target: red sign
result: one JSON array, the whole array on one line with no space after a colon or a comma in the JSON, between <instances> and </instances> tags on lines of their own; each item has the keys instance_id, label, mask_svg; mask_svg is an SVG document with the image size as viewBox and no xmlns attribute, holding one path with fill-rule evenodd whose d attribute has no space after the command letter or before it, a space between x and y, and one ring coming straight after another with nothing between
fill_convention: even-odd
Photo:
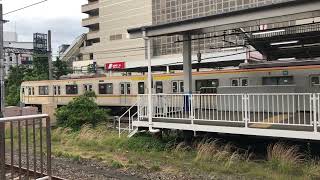
<instances>
[{"instance_id":1,"label":"red sign","mask_svg":"<svg viewBox=\"0 0 320 180\"><path fill-rule=\"evenodd\" d=\"M105 65L105 69L107 70L120 69L125 69L125 62L116 62L112 63L108 63Z\"/></svg>"}]
</instances>

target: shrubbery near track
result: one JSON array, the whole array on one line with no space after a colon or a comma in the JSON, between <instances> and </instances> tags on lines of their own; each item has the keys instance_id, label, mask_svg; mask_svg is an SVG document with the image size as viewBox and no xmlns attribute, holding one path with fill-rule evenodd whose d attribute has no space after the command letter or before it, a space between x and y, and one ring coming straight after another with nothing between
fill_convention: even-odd
<instances>
[{"instance_id":1,"label":"shrubbery near track","mask_svg":"<svg viewBox=\"0 0 320 180\"><path fill-rule=\"evenodd\" d=\"M106 110L99 108L99 107L95 101L96 96L94 92L86 92L85 94L75 98L66 105L57 109L56 114L57 121L59 126L66 127L70 128L74 130L79 130L82 126L86 124L90 125L95 126L100 123L106 121L108 117L108 113Z\"/></svg>"}]
</instances>

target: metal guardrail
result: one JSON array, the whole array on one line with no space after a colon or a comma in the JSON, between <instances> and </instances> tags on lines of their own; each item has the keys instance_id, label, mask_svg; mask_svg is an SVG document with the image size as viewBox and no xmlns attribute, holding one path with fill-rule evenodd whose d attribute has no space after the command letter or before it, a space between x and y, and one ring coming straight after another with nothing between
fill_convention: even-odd
<instances>
[{"instance_id":1,"label":"metal guardrail","mask_svg":"<svg viewBox=\"0 0 320 180\"><path fill-rule=\"evenodd\" d=\"M42 178L52 179L51 164L51 132L50 117L46 114L42 114L40 115L35 115L14 117L0 118L0 180L13 179L17 178L22 179L44 179Z\"/></svg>"},{"instance_id":2,"label":"metal guardrail","mask_svg":"<svg viewBox=\"0 0 320 180\"><path fill-rule=\"evenodd\" d=\"M138 118L138 112L133 110L136 106L137 108L137 103L136 103L130 107L127 111L118 118L118 125L119 137L121 137L121 134L126 131L127 131L129 135L128 135L129 137L133 135L135 135L130 133L135 133L135 130L132 122ZM124 123L122 123L124 120L125 119L128 124ZM125 127L122 126L125 125Z\"/></svg>"},{"instance_id":3,"label":"metal guardrail","mask_svg":"<svg viewBox=\"0 0 320 180\"><path fill-rule=\"evenodd\" d=\"M295 127L299 126L304 127L314 127L314 131L317 132L318 124L320 116L320 94L304 93L272 93L270 94L156 94L152 95L152 100L153 104L152 109L154 120L159 119L178 122L177 120L187 120L193 125L195 121L200 122L218 122L222 123L226 126L236 123L244 125L246 127L256 127L251 125L262 125L260 124L287 126ZM148 114L147 95L138 95L138 120L144 119L148 119Z\"/></svg>"}]
</instances>

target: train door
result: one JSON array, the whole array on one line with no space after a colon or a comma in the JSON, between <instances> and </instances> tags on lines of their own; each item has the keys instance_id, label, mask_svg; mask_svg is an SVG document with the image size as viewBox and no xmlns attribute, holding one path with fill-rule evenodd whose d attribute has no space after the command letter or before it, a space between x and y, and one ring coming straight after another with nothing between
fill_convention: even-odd
<instances>
[{"instance_id":1,"label":"train door","mask_svg":"<svg viewBox=\"0 0 320 180\"><path fill-rule=\"evenodd\" d=\"M126 82L124 83L120 83L120 104L127 104L128 102L128 95L132 94L131 93L131 83Z\"/></svg>"},{"instance_id":2,"label":"train door","mask_svg":"<svg viewBox=\"0 0 320 180\"><path fill-rule=\"evenodd\" d=\"M172 93L184 93L184 82L182 81L172 81Z\"/></svg>"}]
</instances>

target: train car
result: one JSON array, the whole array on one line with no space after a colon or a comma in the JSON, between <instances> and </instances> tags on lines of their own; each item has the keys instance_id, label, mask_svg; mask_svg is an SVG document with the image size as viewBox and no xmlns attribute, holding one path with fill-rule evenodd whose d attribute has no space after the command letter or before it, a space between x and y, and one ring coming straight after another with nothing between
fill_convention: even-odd
<instances>
[{"instance_id":1,"label":"train car","mask_svg":"<svg viewBox=\"0 0 320 180\"><path fill-rule=\"evenodd\" d=\"M204 93L211 94L216 93L220 94L243 93L311 93L320 92L320 64L310 65L305 65L287 64L284 66L277 65L269 66L255 67L251 68L251 66L234 69L227 69L198 72L193 72L193 93ZM35 105L40 106L46 104L54 104L58 106L65 105L75 97L80 95L87 91L94 91L97 96L96 102L101 106L106 107L127 107L131 106L136 102L137 94L145 94L147 91L147 78L145 74L140 76L119 76L92 78L74 79L43 81L27 81L22 83L21 88L21 102L27 105ZM167 94L184 93L183 73L173 73L171 74L153 74L153 93L157 94L162 93Z\"/></svg>"}]
</instances>

